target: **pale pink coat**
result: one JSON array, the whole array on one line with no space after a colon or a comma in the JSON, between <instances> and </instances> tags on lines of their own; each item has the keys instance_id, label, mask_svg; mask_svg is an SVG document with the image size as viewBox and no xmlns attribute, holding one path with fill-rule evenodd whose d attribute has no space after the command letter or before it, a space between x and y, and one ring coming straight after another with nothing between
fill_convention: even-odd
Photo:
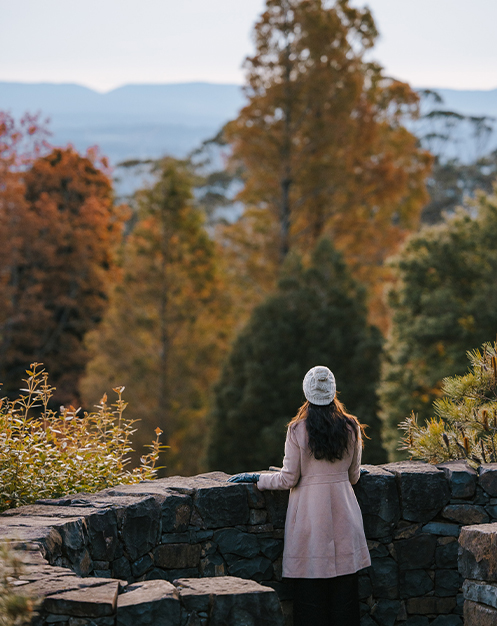
<instances>
[{"instance_id":1,"label":"pale pink coat","mask_svg":"<svg viewBox=\"0 0 497 626\"><path fill-rule=\"evenodd\" d=\"M290 578L330 578L353 573L371 564L369 552L364 532L361 512L351 484L355 484L360 477L361 439L352 434L348 450L340 461L317 460L310 454L305 419L288 428L283 466L279 472L262 473L257 485L260 490L290 490L289 503L286 517L283 562L283 576Z\"/></svg>"}]
</instances>

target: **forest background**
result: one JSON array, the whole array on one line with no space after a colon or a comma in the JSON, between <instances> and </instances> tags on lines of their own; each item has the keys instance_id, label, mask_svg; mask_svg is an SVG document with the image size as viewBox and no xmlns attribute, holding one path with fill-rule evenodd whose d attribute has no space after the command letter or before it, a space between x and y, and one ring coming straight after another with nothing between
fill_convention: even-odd
<instances>
[{"instance_id":1,"label":"forest background","mask_svg":"<svg viewBox=\"0 0 497 626\"><path fill-rule=\"evenodd\" d=\"M371 13L344 0L331 4L316 0L269 0L254 29L255 53L246 60L245 105L234 119L184 160L168 157L127 161L124 170L147 169L149 182L124 204L116 201L109 164L96 148L82 155L72 147L52 147L43 118L29 114L17 121L6 111L0 113L0 373L5 395L12 397L31 362L44 362L55 388L53 405L89 409L110 389L124 385L128 416L140 420L134 437L140 453L158 426L164 433L166 473L192 474L209 468L236 472L281 464L285 427L303 401L301 378L312 365L326 364L335 372L341 401L369 427L364 460L376 463L400 458L398 425L413 409L423 421L433 415L432 402L442 396L442 378L467 371L466 351L495 338L497 319L495 301L497 201L493 194L497 154L487 150L493 120L445 110L436 92L413 90L408 84L391 78L368 55L379 35ZM457 159L463 137L471 159Z\"/></svg>"}]
</instances>

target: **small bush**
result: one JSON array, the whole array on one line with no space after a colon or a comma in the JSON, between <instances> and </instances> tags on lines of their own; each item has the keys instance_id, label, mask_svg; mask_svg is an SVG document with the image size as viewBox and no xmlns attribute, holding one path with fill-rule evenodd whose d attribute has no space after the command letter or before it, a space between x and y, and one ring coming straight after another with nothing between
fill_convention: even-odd
<instances>
[{"instance_id":1,"label":"small bush","mask_svg":"<svg viewBox=\"0 0 497 626\"><path fill-rule=\"evenodd\" d=\"M405 432L400 449L409 451L411 457L434 463L458 459L466 460L474 468L482 463L497 462L497 344L484 343L481 348L467 353L471 366L467 375L444 378L442 389L444 396L433 403L437 417L430 418L426 425L420 426L414 413L399 425Z\"/></svg>"},{"instance_id":2,"label":"small bush","mask_svg":"<svg viewBox=\"0 0 497 626\"><path fill-rule=\"evenodd\" d=\"M31 622L31 619L34 615L34 604L33 600L22 595L15 585L22 571L22 564L16 556L15 551L6 542L0 546L0 626L22 626Z\"/></svg>"},{"instance_id":3,"label":"small bush","mask_svg":"<svg viewBox=\"0 0 497 626\"><path fill-rule=\"evenodd\" d=\"M60 407L59 412L49 409L49 403L55 388L49 385L47 373L40 364L34 363L27 372L26 384L18 398L11 400L4 398L0 401L0 511L31 503L41 498L52 498L76 492L94 492L113 485L155 478L158 470L156 466L160 451L166 447L160 444L159 438L162 431L156 429L156 438L150 446L150 453L141 457L141 466L132 470L126 469L129 462L127 455L132 451L131 442L135 421L124 419L123 414L127 404L121 397L125 387L118 387L113 390L117 395L116 401L108 406L106 393L93 412L85 412L80 416L80 409Z\"/></svg>"}]
</instances>

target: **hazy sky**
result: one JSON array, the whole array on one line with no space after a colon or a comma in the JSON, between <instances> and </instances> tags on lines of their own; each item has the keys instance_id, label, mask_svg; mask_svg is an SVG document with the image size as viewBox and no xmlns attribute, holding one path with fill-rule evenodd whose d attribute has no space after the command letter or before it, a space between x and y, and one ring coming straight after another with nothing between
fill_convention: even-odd
<instances>
[{"instance_id":1,"label":"hazy sky","mask_svg":"<svg viewBox=\"0 0 497 626\"><path fill-rule=\"evenodd\" d=\"M250 35L253 24L264 5L264 0L0 0L0 81L49 82L76 82L104 91L126 83L155 83L201 81L228 83L243 83L242 61L253 49ZM497 21L497 0L368 0L382 36L372 56L384 65L389 74L418 86L469 89L491 89L497 87L497 51L495 28ZM364 2L353 0L360 7Z\"/></svg>"}]
</instances>

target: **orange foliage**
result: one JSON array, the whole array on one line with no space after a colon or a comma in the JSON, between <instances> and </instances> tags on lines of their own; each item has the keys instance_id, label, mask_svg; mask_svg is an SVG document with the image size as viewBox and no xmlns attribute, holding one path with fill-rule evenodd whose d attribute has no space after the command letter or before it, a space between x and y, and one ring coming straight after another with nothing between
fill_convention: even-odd
<instances>
[{"instance_id":1,"label":"orange foliage","mask_svg":"<svg viewBox=\"0 0 497 626\"><path fill-rule=\"evenodd\" d=\"M14 388L29 363L42 360L51 373L57 388L55 400L60 403L77 403L77 382L85 367L88 356L82 342L86 332L98 322L105 306L108 275L112 265L112 249L121 232L122 212L113 206L111 184L108 175L99 169L93 155L82 157L71 148L52 150L47 156L40 156L36 146L30 158L17 151L22 139L12 136L11 127L3 125L4 149L0 152L3 182L0 203L0 375L7 391ZM30 126L26 132L36 133Z\"/></svg>"},{"instance_id":2,"label":"orange foliage","mask_svg":"<svg viewBox=\"0 0 497 626\"><path fill-rule=\"evenodd\" d=\"M416 138L401 125L404 119L417 113L418 96L407 85L385 77L380 67L363 61L364 52L373 46L377 33L369 10L351 8L346 0L341 0L329 9L322 0L267 0L266 9L255 28L257 52L246 62L248 83L246 90L249 101L236 120L226 125L225 134L233 150L232 164L244 167L245 185L238 198L248 206L270 212L274 226L268 234L281 261L290 249L295 248L304 253L312 249L320 237L328 235L345 255L358 277L379 291L384 277L383 262L396 248L408 230L416 225L421 208L426 200L424 181L430 169L431 156L419 149ZM372 318L386 326L380 299L376 295Z\"/></svg>"}]
</instances>

